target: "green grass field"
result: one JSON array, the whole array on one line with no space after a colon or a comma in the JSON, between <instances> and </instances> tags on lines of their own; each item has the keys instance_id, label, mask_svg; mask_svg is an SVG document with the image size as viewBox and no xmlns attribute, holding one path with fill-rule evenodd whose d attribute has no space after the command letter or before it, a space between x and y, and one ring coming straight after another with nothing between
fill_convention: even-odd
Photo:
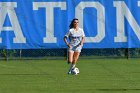
<instances>
[{"instance_id":1,"label":"green grass field","mask_svg":"<svg viewBox=\"0 0 140 93\"><path fill-rule=\"evenodd\" d=\"M67 75L67 71L69 67L69 65L64 61L66 60L10 60L8 62L4 61L0 61L0 93L140 93L140 59L128 59L130 60L124 59L87 59L89 60L84 59L83 60L79 60L77 66L80 70L80 74L78 75Z\"/></svg>"}]
</instances>

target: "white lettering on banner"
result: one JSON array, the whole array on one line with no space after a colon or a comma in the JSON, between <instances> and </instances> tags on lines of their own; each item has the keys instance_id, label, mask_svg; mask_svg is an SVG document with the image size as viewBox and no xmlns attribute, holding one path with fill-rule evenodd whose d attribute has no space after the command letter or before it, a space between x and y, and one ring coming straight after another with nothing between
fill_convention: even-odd
<instances>
[{"instance_id":1,"label":"white lettering on banner","mask_svg":"<svg viewBox=\"0 0 140 93\"><path fill-rule=\"evenodd\" d=\"M20 27L17 16L14 9L15 8L17 7L17 3L15 2L0 2L0 9L1 7L0 12L0 33L2 33L2 31L7 31L12 30L14 32L15 36L13 42L16 43L26 43L26 40L22 33L21 27ZM6 16L7 14L9 18L12 26L10 27L3 27L4 22L6 18ZM0 43L2 43L2 39L0 36Z\"/></svg>"},{"instance_id":2,"label":"white lettering on banner","mask_svg":"<svg viewBox=\"0 0 140 93\"><path fill-rule=\"evenodd\" d=\"M17 8L17 3L15 2L0 2L0 34L5 31L13 31L15 35L15 36L13 39L13 43L26 43L26 39L23 35L16 13L15 8ZM135 34L140 41L140 27L129 9L125 3L124 1L113 1L113 5L116 9L116 27L117 31L116 33L116 37L114 37L114 42L128 42L127 38L128 38L125 34L125 19L126 19L132 28ZM93 37L85 37L85 42L88 43L96 42L98 43L102 41L105 37L105 8L100 2L94 1L92 2L80 2L75 8L75 17L79 19L80 21L79 26L83 28L83 21L84 9L89 8L87 7L93 8L97 10L97 35ZM39 8L45 8L46 18L46 33L44 38L43 39L43 43L57 43L57 37L54 36L54 8L57 7L61 9L62 10L66 10L66 2L33 2L33 10L39 10ZM11 26L4 26L4 23L6 19L6 16L8 16L10 20ZM0 43L2 43L2 37L0 37ZM138 1L138 6L140 6L140 1Z\"/></svg>"},{"instance_id":3,"label":"white lettering on banner","mask_svg":"<svg viewBox=\"0 0 140 93\"><path fill-rule=\"evenodd\" d=\"M139 40L140 40L140 28L136 21L131 13L129 9L126 5L124 1L114 1L114 7L116 7L117 14L116 12L117 16L117 21L116 19L117 23L117 36L115 37L115 41L113 42L127 42L127 37L125 35L125 29L124 26L125 28L124 23L125 25L124 19L126 18L128 21L130 25L134 31ZM140 7L140 4L138 4L139 5Z\"/></svg>"},{"instance_id":4,"label":"white lettering on banner","mask_svg":"<svg viewBox=\"0 0 140 93\"><path fill-rule=\"evenodd\" d=\"M54 36L54 12L53 11L54 7L59 7L63 10L66 10L66 2L33 2L33 10L38 10L39 7L42 7L46 9L46 36L43 40L43 43L56 43L57 42L57 38L55 37Z\"/></svg>"},{"instance_id":5,"label":"white lettering on banner","mask_svg":"<svg viewBox=\"0 0 140 93\"><path fill-rule=\"evenodd\" d=\"M81 2L76 6L75 15L75 16L81 20L81 23L80 21L79 26L83 28L83 10L87 7L92 7L97 9L97 35L94 37L85 37L85 41L86 43L90 42L88 43L93 42L101 42L101 40L103 40L105 36L105 10L103 6L98 2Z\"/></svg>"}]
</instances>

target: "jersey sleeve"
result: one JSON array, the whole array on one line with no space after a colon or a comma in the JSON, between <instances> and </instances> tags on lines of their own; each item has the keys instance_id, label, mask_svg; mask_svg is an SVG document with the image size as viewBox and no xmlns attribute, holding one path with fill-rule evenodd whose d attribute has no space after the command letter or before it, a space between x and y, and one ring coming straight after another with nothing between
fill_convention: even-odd
<instances>
[{"instance_id":1,"label":"jersey sleeve","mask_svg":"<svg viewBox=\"0 0 140 93\"><path fill-rule=\"evenodd\" d=\"M68 38L71 32L70 33L70 29L65 35L65 37L67 37Z\"/></svg>"},{"instance_id":2,"label":"jersey sleeve","mask_svg":"<svg viewBox=\"0 0 140 93\"><path fill-rule=\"evenodd\" d=\"M85 34L83 28L82 31L82 37L85 37Z\"/></svg>"}]
</instances>

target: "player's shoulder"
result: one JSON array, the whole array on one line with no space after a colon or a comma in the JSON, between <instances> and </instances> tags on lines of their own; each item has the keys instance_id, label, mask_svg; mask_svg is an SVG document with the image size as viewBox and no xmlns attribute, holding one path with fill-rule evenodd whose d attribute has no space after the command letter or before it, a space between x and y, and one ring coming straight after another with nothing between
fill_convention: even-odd
<instances>
[{"instance_id":1,"label":"player's shoulder","mask_svg":"<svg viewBox=\"0 0 140 93\"><path fill-rule=\"evenodd\" d=\"M83 30L83 29L79 27L79 30Z\"/></svg>"},{"instance_id":2,"label":"player's shoulder","mask_svg":"<svg viewBox=\"0 0 140 93\"><path fill-rule=\"evenodd\" d=\"M73 32L74 30L74 28L72 28L68 30L70 31L68 32Z\"/></svg>"},{"instance_id":3,"label":"player's shoulder","mask_svg":"<svg viewBox=\"0 0 140 93\"><path fill-rule=\"evenodd\" d=\"M79 31L83 32L83 29L81 28L79 28Z\"/></svg>"}]
</instances>

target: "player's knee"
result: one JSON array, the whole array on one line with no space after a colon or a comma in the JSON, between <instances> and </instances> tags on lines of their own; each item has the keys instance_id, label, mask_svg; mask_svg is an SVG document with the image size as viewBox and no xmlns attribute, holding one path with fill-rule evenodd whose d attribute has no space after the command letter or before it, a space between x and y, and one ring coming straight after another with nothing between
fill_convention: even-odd
<instances>
[{"instance_id":1,"label":"player's knee","mask_svg":"<svg viewBox=\"0 0 140 93\"><path fill-rule=\"evenodd\" d=\"M73 62L76 63L77 61L77 59L74 59Z\"/></svg>"}]
</instances>

